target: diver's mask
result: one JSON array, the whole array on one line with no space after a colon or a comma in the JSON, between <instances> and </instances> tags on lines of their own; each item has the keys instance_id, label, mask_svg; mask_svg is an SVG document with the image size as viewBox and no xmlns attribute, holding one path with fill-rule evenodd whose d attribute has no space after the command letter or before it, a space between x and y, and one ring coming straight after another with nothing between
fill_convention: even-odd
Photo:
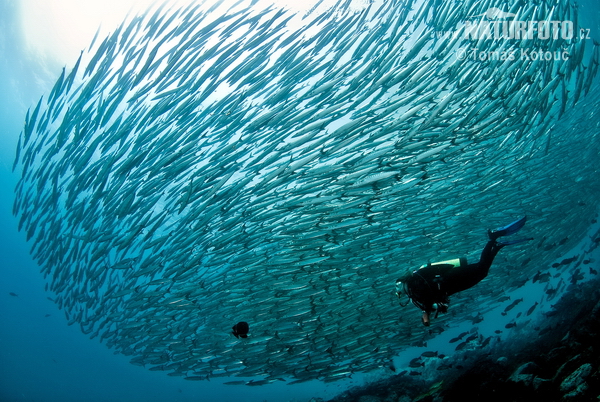
<instances>
[{"instance_id":1,"label":"diver's mask","mask_svg":"<svg viewBox=\"0 0 600 402\"><path fill-rule=\"evenodd\" d=\"M405 294L408 298L408 300L404 303L400 301L400 306L404 307L410 303L410 298L405 290L405 286L403 282L399 280L397 280L395 290L396 295L400 300Z\"/></svg>"}]
</instances>

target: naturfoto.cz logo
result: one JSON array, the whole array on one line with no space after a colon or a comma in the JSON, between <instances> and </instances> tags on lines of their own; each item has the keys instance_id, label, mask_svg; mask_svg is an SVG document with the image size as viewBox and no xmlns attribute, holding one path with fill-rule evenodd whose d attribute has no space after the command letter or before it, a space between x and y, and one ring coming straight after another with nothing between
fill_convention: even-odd
<instances>
[{"instance_id":1,"label":"naturfoto.cz logo","mask_svg":"<svg viewBox=\"0 0 600 402\"><path fill-rule=\"evenodd\" d=\"M559 21L551 20L537 21L531 20L527 21L515 20L515 14L507 12L497 8L492 7L482 14L469 16L465 22L464 38L471 40L491 40L498 39L521 40L556 40L560 38L564 40L572 40L575 36L575 28L573 22L569 20ZM579 39L589 39L589 29L581 29L579 33ZM445 36L449 33L437 33L437 37ZM459 32L455 32L450 34L454 36Z\"/></svg>"}]
</instances>

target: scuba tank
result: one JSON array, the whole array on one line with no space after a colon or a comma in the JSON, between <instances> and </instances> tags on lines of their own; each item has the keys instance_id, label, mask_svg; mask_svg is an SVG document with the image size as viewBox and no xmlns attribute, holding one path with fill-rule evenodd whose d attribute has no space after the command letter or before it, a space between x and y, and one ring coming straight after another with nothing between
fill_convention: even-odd
<instances>
[{"instance_id":1,"label":"scuba tank","mask_svg":"<svg viewBox=\"0 0 600 402\"><path fill-rule=\"evenodd\" d=\"M453 267L451 268L456 268L465 266L469 263L467 263L467 259L465 257L461 257L455 259L438 262L430 263L423 265L418 269L420 269L432 266L438 266L449 265Z\"/></svg>"}]
</instances>

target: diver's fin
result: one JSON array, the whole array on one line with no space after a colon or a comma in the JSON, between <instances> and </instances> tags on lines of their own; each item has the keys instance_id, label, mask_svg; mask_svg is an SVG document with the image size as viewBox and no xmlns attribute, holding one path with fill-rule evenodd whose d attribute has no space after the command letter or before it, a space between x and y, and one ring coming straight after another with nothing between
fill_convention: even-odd
<instances>
[{"instance_id":1,"label":"diver's fin","mask_svg":"<svg viewBox=\"0 0 600 402\"><path fill-rule=\"evenodd\" d=\"M516 233L525 225L527 217L525 216L503 227L493 230L489 231L488 234L491 240L494 240L500 237L505 236L511 235Z\"/></svg>"},{"instance_id":2,"label":"diver's fin","mask_svg":"<svg viewBox=\"0 0 600 402\"><path fill-rule=\"evenodd\" d=\"M533 238L526 238L522 239L519 239L503 241L498 241L495 243L501 244L499 245L505 246L517 244L528 241L533 240Z\"/></svg>"}]
</instances>

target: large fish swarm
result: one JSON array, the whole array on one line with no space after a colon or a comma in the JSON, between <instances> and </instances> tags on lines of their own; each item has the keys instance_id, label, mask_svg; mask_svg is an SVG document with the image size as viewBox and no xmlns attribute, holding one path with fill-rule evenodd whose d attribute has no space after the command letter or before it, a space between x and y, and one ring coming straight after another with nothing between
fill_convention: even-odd
<instances>
[{"instance_id":1,"label":"large fish swarm","mask_svg":"<svg viewBox=\"0 0 600 402\"><path fill-rule=\"evenodd\" d=\"M488 21L495 6L523 21L572 21L578 33L577 10L569 1L381 1L358 5L348 1L326 9L320 6L303 14L242 0L226 10L203 4L171 9L159 8L128 20L104 40L94 41L70 72L65 69L49 95L28 112L14 163L22 173L13 207L57 303L71 324L78 323L83 332L132 358L130 362L194 381L221 376L263 376L251 386L287 378L288 383L317 379L332 381L382 366L401 350L494 305L505 291L520 286L539 269L564 253L580 239L597 207L598 131L594 126L600 98L591 90L598 69L599 46L576 35L572 38L478 39L465 34L466 21ZM506 224L525 213L530 219L524 231L536 241L502 250L485 282L453 298L449 312L425 332L415 307L401 308L393 292L397 276L424 263L466 255L474 262L487 239L486 229ZM463 50L482 52L568 52L568 58L458 58ZM237 340L230 332L238 320L250 323L249 338ZM557 121L589 128L568 132L558 129ZM567 119L589 100L577 123Z\"/></svg>"}]
</instances>

